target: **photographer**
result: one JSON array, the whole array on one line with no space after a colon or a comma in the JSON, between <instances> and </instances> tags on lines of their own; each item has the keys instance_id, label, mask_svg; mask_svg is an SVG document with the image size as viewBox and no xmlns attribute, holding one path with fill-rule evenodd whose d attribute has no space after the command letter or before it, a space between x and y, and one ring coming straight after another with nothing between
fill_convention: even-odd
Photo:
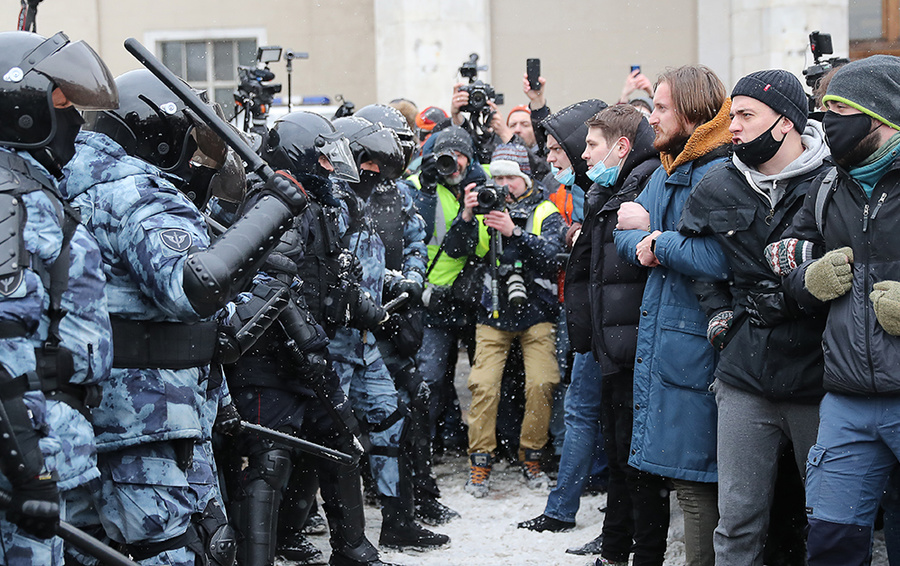
<instances>
[{"instance_id":1,"label":"photographer","mask_svg":"<svg viewBox=\"0 0 900 566\"><path fill-rule=\"evenodd\" d=\"M555 322L558 316L556 276L560 266L557 256L563 249L564 222L555 205L544 198L542 188L531 179L526 147L518 144L504 144L494 150L490 168L495 181L476 190L474 185L466 185L463 210L447 235L445 252L453 258L475 253L481 226L492 231L491 253L476 326L476 354L468 384L473 396L469 417L470 477L465 490L477 497L488 495L492 456L497 444L495 436L501 377L511 343L516 338L520 339L525 361L525 411L520 438L519 458L528 487L546 486L548 481L540 466L541 451L548 439L548 429L553 392L560 379L555 352Z\"/></svg>"}]
</instances>

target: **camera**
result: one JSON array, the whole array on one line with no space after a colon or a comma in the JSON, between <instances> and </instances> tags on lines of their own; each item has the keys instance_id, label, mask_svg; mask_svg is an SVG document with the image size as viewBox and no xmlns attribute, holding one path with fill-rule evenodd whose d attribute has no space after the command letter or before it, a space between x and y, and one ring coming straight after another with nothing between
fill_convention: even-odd
<instances>
[{"instance_id":1,"label":"camera","mask_svg":"<svg viewBox=\"0 0 900 566\"><path fill-rule=\"evenodd\" d=\"M511 307L520 308L526 304L528 297L523 273L524 273L523 265L521 261L517 261L513 264L500 266L500 275L506 277L506 287L508 303Z\"/></svg>"},{"instance_id":2,"label":"camera","mask_svg":"<svg viewBox=\"0 0 900 566\"><path fill-rule=\"evenodd\" d=\"M266 117L275 95L281 91L283 85L270 82L275 79L275 74L268 68L268 63L280 61L282 48L278 46L258 47L255 65L237 67L239 80L239 85L233 95L236 105L236 113L241 109L245 110L244 130L265 133L266 127ZM249 127L252 119L253 128Z\"/></svg>"},{"instance_id":3,"label":"camera","mask_svg":"<svg viewBox=\"0 0 900 566\"><path fill-rule=\"evenodd\" d=\"M819 82L832 68L849 63L849 59L837 57L833 57L823 61L821 58L825 55L833 54L833 47L831 35L817 31L812 31L809 36L810 51L812 52L814 59L814 64L802 71L808 86L813 89L817 88ZM814 99L810 98L810 111L815 110L815 104Z\"/></svg>"},{"instance_id":4,"label":"camera","mask_svg":"<svg viewBox=\"0 0 900 566\"><path fill-rule=\"evenodd\" d=\"M435 155L436 163L436 170L439 175L446 177L450 176L457 172L458 168L458 162L455 153L451 151L444 151Z\"/></svg>"},{"instance_id":5,"label":"camera","mask_svg":"<svg viewBox=\"0 0 900 566\"><path fill-rule=\"evenodd\" d=\"M459 91L469 93L469 99L467 105L462 107L460 110L474 114L485 112L489 112L488 107L488 100L493 101L497 104L504 104L504 98L503 94L496 93L493 87L489 84L477 79L477 74L479 70L486 70L486 66L479 67L477 63L479 58L478 53L472 53L467 61L460 66L459 71L461 76L468 79L469 84L460 87Z\"/></svg>"},{"instance_id":6,"label":"camera","mask_svg":"<svg viewBox=\"0 0 900 566\"><path fill-rule=\"evenodd\" d=\"M479 215L483 215L495 210L503 210L506 206L506 198L508 194L508 188L504 185L497 185L493 180L486 180L483 185L477 186L473 189L476 193L478 204L473 209L473 214Z\"/></svg>"}]
</instances>

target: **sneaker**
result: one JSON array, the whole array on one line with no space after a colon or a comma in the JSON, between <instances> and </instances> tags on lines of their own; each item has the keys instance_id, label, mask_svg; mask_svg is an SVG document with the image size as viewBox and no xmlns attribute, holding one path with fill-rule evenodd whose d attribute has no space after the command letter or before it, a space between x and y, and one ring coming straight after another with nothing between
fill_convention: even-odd
<instances>
[{"instance_id":1,"label":"sneaker","mask_svg":"<svg viewBox=\"0 0 900 566\"><path fill-rule=\"evenodd\" d=\"M474 453L470 455L471 464L470 467L470 476L465 486L465 491L476 497L484 497L488 495L490 487L491 462L491 458L490 454L484 453Z\"/></svg>"},{"instance_id":2,"label":"sneaker","mask_svg":"<svg viewBox=\"0 0 900 566\"><path fill-rule=\"evenodd\" d=\"M580 547L568 548L565 552L570 554L579 555L583 555L600 554L602 547L602 541L603 539L602 534L591 541Z\"/></svg>"},{"instance_id":3,"label":"sneaker","mask_svg":"<svg viewBox=\"0 0 900 566\"><path fill-rule=\"evenodd\" d=\"M437 526L445 524L454 519L460 517L459 513L444 505L436 498L432 496L425 496L418 499L415 506L415 517L425 524L431 526Z\"/></svg>"},{"instance_id":4,"label":"sneaker","mask_svg":"<svg viewBox=\"0 0 900 566\"><path fill-rule=\"evenodd\" d=\"M564 521L556 519L543 514L535 518L518 524L518 528L523 528L538 532L542 532L546 531L553 532L564 532L572 530L575 526L575 522Z\"/></svg>"},{"instance_id":5,"label":"sneaker","mask_svg":"<svg viewBox=\"0 0 900 566\"><path fill-rule=\"evenodd\" d=\"M524 480L527 486L532 489L545 489L549 487L550 481L549 477L542 471L540 461L541 451L537 450L525 450L525 460L520 463Z\"/></svg>"}]
</instances>

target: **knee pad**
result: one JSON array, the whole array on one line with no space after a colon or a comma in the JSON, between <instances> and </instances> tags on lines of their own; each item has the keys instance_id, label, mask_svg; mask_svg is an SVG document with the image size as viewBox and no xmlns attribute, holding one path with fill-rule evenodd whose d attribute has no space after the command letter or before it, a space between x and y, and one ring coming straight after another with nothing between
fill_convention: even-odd
<instances>
[{"instance_id":1,"label":"knee pad","mask_svg":"<svg viewBox=\"0 0 900 566\"><path fill-rule=\"evenodd\" d=\"M264 450L251 454L249 458L249 467L255 471L257 476L264 481L271 487L279 491L287 485L292 469L291 451L279 448L271 448L273 449Z\"/></svg>"},{"instance_id":2,"label":"knee pad","mask_svg":"<svg viewBox=\"0 0 900 566\"><path fill-rule=\"evenodd\" d=\"M235 530L228 523L226 517L217 500L213 499L199 516L195 519L194 524L205 552L206 562L209 566L234 566L235 562L237 546L237 538Z\"/></svg>"}]
</instances>

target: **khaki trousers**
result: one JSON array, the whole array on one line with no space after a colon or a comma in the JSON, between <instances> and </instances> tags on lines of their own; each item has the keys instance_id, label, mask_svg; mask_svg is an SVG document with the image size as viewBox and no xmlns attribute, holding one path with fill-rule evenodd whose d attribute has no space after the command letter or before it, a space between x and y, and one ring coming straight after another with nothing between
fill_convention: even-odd
<instances>
[{"instance_id":1,"label":"khaki trousers","mask_svg":"<svg viewBox=\"0 0 900 566\"><path fill-rule=\"evenodd\" d=\"M518 336L523 351L525 372L525 409L520 436L519 459L524 460L525 450L541 450L546 443L555 387L561 381L556 358L555 329L554 323L538 323L524 331L510 332L496 329L486 325L477 325L475 359L468 381L468 387L472 394L472 401L468 416L469 432L469 453L493 453L497 447L496 434L496 424L503 370L512 341Z\"/></svg>"}]
</instances>

